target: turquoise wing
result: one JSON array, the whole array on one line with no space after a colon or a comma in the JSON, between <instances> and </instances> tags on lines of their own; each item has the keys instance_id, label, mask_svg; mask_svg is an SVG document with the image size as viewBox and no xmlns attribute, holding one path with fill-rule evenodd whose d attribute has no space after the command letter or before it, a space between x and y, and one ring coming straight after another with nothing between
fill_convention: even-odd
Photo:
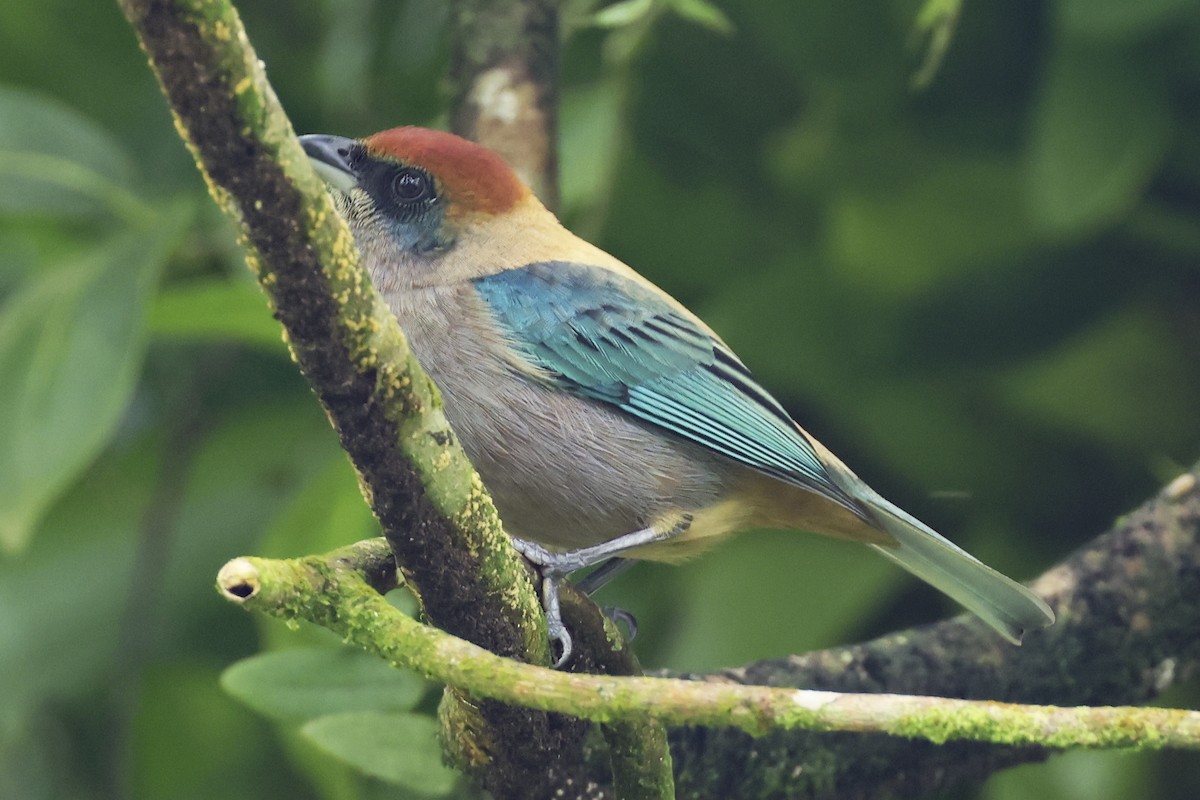
<instances>
[{"instance_id":1,"label":"turquoise wing","mask_svg":"<svg viewBox=\"0 0 1200 800\"><path fill-rule=\"evenodd\" d=\"M600 268L568 262L542 262L476 279L473 285L516 351L536 367L555 388L612 405L635 417L773 477L820 494L863 516L863 507L832 479L815 450L777 401L756 383L745 366L726 346L654 292L625 277Z\"/></svg>"},{"instance_id":2,"label":"turquoise wing","mask_svg":"<svg viewBox=\"0 0 1200 800\"><path fill-rule=\"evenodd\" d=\"M1012 642L1019 642L1023 632L1048 626L1055 617L1046 604L1023 587L980 562L857 481L851 493L836 483L803 433L726 346L654 292L627 278L596 267L549 261L475 280L474 286L517 352L540 370L545 380L559 389L615 406L631 415L773 477L817 493L845 507L895 538L895 547L875 546L880 553L962 603Z\"/></svg>"}]
</instances>

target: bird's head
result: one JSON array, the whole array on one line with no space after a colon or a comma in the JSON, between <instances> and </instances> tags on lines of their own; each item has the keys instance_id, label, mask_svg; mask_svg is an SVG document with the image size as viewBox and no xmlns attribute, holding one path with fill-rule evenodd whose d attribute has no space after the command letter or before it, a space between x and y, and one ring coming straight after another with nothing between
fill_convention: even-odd
<instances>
[{"instance_id":1,"label":"bird's head","mask_svg":"<svg viewBox=\"0 0 1200 800\"><path fill-rule=\"evenodd\" d=\"M416 127L396 127L359 140L317 133L299 138L314 167L331 188L337 208L349 224L373 276L382 287L444 282L446 268L462 272L460 260L447 261L445 256L497 240L504 219L519 216L525 225L528 218L550 217L508 165L491 150L452 134ZM490 260L487 253L475 253L476 259Z\"/></svg>"}]
</instances>

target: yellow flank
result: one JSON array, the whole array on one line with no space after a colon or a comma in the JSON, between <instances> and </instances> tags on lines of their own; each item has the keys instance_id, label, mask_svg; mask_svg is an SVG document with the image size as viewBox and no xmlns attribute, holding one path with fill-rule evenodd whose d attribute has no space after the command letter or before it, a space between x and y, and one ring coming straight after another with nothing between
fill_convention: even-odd
<instances>
[{"instance_id":1,"label":"yellow flank","mask_svg":"<svg viewBox=\"0 0 1200 800\"><path fill-rule=\"evenodd\" d=\"M629 551L628 557L671 563L679 563L696 556L715 545L725 536L747 527L747 506L737 498L723 500L708 507L691 513L692 522L680 536L658 544L648 545ZM683 512L675 510L661 516L652 523L655 530L669 531L680 523Z\"/></svg>"}]
</instances>

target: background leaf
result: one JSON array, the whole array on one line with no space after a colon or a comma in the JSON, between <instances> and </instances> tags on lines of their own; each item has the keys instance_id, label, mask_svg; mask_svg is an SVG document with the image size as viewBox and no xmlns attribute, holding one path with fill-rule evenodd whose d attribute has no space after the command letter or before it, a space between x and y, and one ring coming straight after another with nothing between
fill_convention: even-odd
<instances>
[{"instance_id":1,"label":"background leaf","mask_svg":"<svg viewBox=\"0 0 1200 800\"><path fill-rule=\"evenodd\" d=\"M734 28L733 24L725 13L717 6L709 0L670 0L670 5L676 14L685 19L702 26L715 33L727 35L733 32Z\"/></svg>"},{"instance_id":2,"label":"background leaf","mask_svg":"<svg viewBox=\"0 0 1200 800\"><path fill-rule=\"evenodd\" d=\"M602 27L619 27L629 25L641 21L653 10L654 0L619 0L603 7L592 16L592 23Z\"/></svg>"},{"instance_id":3,"label":"background leaf","mask_svg":"<svg viewBox=\"0 0 1200 800\"><path fill-rule=\"evenodd\" d=\"M222 674L221 683L225 690L258 712L281 721L300 721L340 712L369 711L391 712L411 710L425 689L424 683L413 673L393 668L376 657L342 648L296 648L254 656L232 665Z\"/></svg>"},{"instance_id":4,"label":"background leaf","mask_svg":"<svg viewBox=\"0 0 1200 800\"><path fill-rule=\"evenodd\" d=\"M444 795L452 789L457 779L456 774L442 764L440 746L437 741L437 723L429 717L405 714L361 712L326 716L311 721L302 728L302 733L320 748L368 774L423 795Z\"/></svg>"},{"instance_id":5,"label":"background leaf","mask_svg":"<svg viewBox=\"0 0 1200 800\"><path fill-rule=\"evenodd\" d=\"M132 229L118 235L73 266L36 279L7 301L0 324L0 400L0 547L17 550L26 543L41 514L62 489L91 460L112 435L133 393L146 341L145 319L148 303L162 268L186 221L187 213L178 207L158 220L154 227Z\"/></svg>"},{"instance_id":6,"label":"background leaf","mask_svg":"<svg viewBox=\"0 0 1200 800\"><path fill-rule=\"evenodd\" d=\"M106 211L137 217L149 211L130 191L134 174L131 160L122 146L105 130L71 108L52 98L22 90L0 87L0 212L33 213L77 216Z\"/></svg>"},{"instance_id":7,"label":"background leaf","mask_svg":"<svg viewBox=\"0 0 1200 800\"><path fill-rule=\"evenodd\" d=\"M1136 55L1069 45L1058 49L1048 65L1048 73L1034 114L1028 171L1030 197L1036 217L1050 230L1073 234L1107 222L1131 208L1164 157L1171 127L1164 77Z\"/></svg>"}]
</instances>

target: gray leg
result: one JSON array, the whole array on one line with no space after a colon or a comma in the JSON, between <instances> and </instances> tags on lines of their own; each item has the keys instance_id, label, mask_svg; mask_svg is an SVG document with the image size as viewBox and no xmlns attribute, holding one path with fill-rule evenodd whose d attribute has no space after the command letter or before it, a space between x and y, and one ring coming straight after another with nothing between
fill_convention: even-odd
<instances>
[{"instance_id":1,"label":"gray leg","mask_svg":"<svg viewBox=\"0 0 1200 800\"><path fill-rule=\"evenodd\" d=\"M632 567L636 562L630 559L618 557L613 557L604 562L600 566L578 581L574 582L576 589L590 596L605 586L612 580ZM627 610L614 606L606 606L601 609L606 616L618 625L624 623L628 632L627 640L631 642L637 637L637 618Z\"/></svg>"},{"instance_id":2,"label":"gray leg","mask_svg":"<svg viewBox=\"0 0 1200 800\"><path fill-rule=\"evenodd\" d=\"M635 562L629 559L614 557L609 559L592 572L575 583L576 588L588 595L593 594L621 574L633 566Z\"/></svg>"},{"instance_id":3,"label":"gray leg","mask_svg":"<svg viewBox=\"0 0 1200 800\"><path fill-rule=\"evenodd\" d=\"M514 538L514 546L524 557L539 567L542 578L542 604L547 617L548 630L551 641L559 643L562 653L553 666L559 669L568 661L572 650L571 638L562 620L559 599L559 586L564 577L574 571L606 561L637 547L662 542L679 536L687 530L693 519L685 514L677 524L665 532L649 528L626 534L610 541L572 551L560 552L550 550L535 542Z\"/></svg>"}]
</instances>

